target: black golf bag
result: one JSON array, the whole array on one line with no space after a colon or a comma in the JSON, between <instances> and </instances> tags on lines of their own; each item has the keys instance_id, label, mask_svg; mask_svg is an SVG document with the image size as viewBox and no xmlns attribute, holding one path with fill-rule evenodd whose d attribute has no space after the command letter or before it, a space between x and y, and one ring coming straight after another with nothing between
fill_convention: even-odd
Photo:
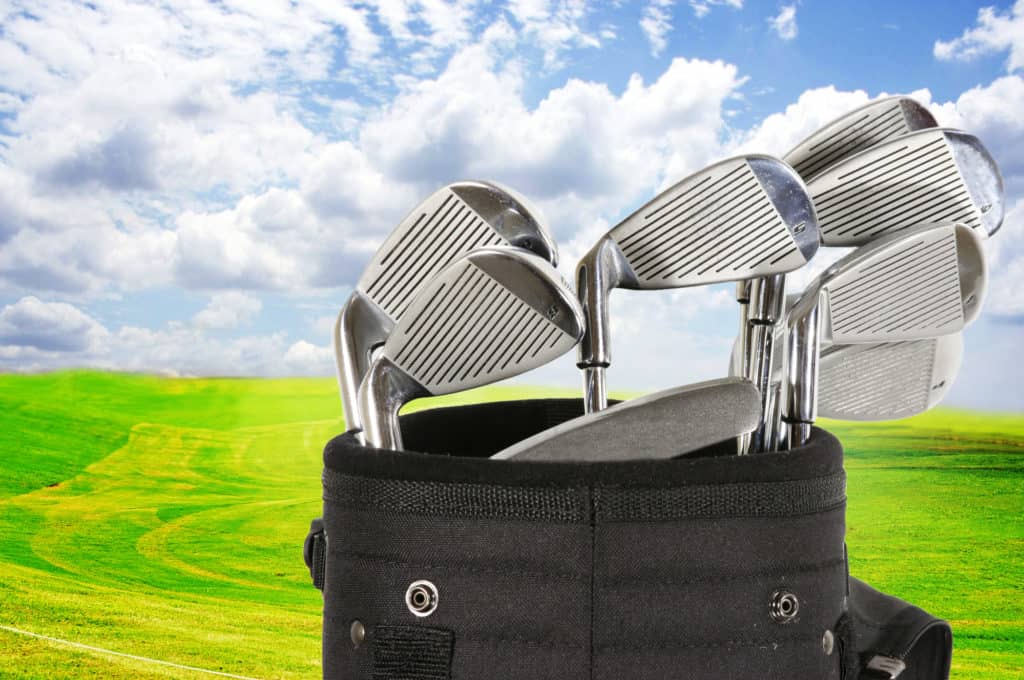
<instances>
[{"instance_id":1,"label":"black golf bag","mask_svg":"<svg viewBox=\"0 0 1024 680\"><path fill-rule=\"evenodd\" d=\"M845 479L840 442L819 428L804 447L781 453L735 457L735 443L726 442L680 459L607 463L537 463L487 460L490 453L582 413L581 401L553 399L494 403L431 410L401 417L406 451L386 451L358 445L353 434L342 434L326 444L323 477L324 514L307 536L306 561L324 598L323 673L329 680L789 680L946 679L949 673L952 637L948 624L907 603L878 592L849 575L845 547Z\"/></svg>"}]
</instances>

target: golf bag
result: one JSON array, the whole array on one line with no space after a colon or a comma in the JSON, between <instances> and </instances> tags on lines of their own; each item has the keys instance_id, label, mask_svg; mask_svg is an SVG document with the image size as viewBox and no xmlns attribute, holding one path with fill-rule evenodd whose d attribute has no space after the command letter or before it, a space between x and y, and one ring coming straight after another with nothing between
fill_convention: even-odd
<instances>
[{"instance_id":1,"label":"golf bag","mask_svg":"<svg viewBox=\"0 0 1024 680\"><path fill-rule=\"evenodd\" d=\"M442 408L401 417L406 451L386 451L360 445L350 432L327 443L323 476L324 516L313 524L306 545L306 562L324 598L323 673L330 680L673 680L681 679L939 680L948 678L952 639L949 625L917 608L876 591L848 575L845 547L845 479L840 442L819 428L805 446L786 452L738 457L731 441L680 459L580 464L487 460L491 453L582 413L580 400L545 399Z\"/></svg>"}]
</instances>

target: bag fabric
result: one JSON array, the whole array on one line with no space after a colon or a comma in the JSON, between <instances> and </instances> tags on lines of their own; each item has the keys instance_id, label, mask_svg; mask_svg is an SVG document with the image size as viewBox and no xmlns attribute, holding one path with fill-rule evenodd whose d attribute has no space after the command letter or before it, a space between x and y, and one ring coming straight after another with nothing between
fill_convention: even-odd
<instances>
[{"instance_id":1,"label":"bag fabric","mask_svg":"<svg viewBox=\"0 0 1024 680\"><path fill-rule=\"evenodd\" d=\"M844 539L845 480L840 443L828 433L817 429L806 447L778 454L736 457L732 441L679 460L584 464L493 461L485 457L514 442L581 413L580 400L534 400L437 409L402 417L405 452L384 451L358 445L351 434L340 435L326 446L324 476L324 677L341 680L520 680L606 680L842 678L844 650L853 650L852 627L841 625L846 615L847 578ZM427 580L436 592L436 609L427 617L416 616L405 600L411 584Z\"/></svg>"}]
</instances>

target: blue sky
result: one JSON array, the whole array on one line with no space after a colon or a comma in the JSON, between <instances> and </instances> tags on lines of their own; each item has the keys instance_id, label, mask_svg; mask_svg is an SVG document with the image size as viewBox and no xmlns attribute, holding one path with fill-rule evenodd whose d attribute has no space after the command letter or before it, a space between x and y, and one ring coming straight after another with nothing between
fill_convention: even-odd
<instances>
[{"instance_id":1,"label":"blue sky","mask_svg":"<svg viewBox=\"0 0 1024 680\"><path fill-rule=\"evenodd\" d=\"M979 134L1001 164L1009 193L1006 223L988 246L992 277L984 315L968 332L963 370L946 402L980 408L1024 410L1020 348L1024 342L1024 117L1024 3L925 3L710 0L588 3L567 1L377 0L353 3L168 0L161 3L12 1L0 8L0 370L35 371L72 365L192 375L333 375L328 335L332 320L373 250L408 210L443 183L464 178L496 179L518 189L539 205L559 240L565 274L601 233L667 185L721 157L752 151L781 155L804 136L842 112L883 94L910 93L932 109L941 122ZM645 390L720 376L725 370L737 318L728 285L708 289L613 294L614 362L608 376L612 388ZM572 356L521 379L540 384L577 385Z\"/></svg>"}]
</instances>

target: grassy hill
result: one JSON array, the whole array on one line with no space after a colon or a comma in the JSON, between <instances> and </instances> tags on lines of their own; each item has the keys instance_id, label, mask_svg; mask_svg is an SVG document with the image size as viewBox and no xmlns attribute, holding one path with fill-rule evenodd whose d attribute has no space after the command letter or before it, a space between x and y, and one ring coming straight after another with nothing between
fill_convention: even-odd
<instances>
[{"instance_id":1,"label":"grassy hill","mask_svg":"<svg viewBox=\"0 0 1024 680\"><path fill-rule=\"evenodd\" d=\"M0 376L0 678L198 678L210 675L82 649L11 632L16 629L120 652L242 676L260 678L319 678L320 596L309 584L299 549L310 519L320 513L320 452L325 441L342 429L335 384L330 380L171 379L90 372L67 372L34 376ZM940 410L905 422L867 425L828 423L847 445L849 474L849 542L853 574L952 621L956 638L954 678L1018 678L1024 658L1024 418ZM490 388L441 400L447 403L553 394L548 389Z\"/></svg>"}]
</instances>

